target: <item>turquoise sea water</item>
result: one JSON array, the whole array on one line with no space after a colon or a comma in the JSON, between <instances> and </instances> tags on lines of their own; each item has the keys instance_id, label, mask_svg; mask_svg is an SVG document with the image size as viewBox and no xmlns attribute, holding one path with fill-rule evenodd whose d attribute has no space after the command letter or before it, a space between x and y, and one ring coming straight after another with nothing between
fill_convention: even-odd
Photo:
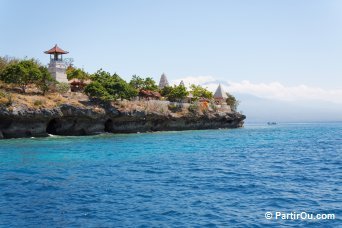
<instances>
[{"instance_id":1,"label":"turquoise sea water","mask_svg":"<svg viewBox=\"0 0 342 228\"><path fill-rule=\"evenodd\" d=\"M26 139L0 140L0 227L161 227L206 226L213 227L256 226L260 227L286 225L290 227L305 226L336 227L341 225L342 199L341 185L342 175L341 157L342 149L342 123L323 123L319 124L281 124L273 126L259 125L248 125L241 129L171 132L118 135L109 134L83 137L57 137ZM294 213L304 212L318 214L335 214L335 220L286 220L274 219L275 212ZM269 221L265 217L265 212L272 212L273 218Z\"/></svg>"}]
</instances>

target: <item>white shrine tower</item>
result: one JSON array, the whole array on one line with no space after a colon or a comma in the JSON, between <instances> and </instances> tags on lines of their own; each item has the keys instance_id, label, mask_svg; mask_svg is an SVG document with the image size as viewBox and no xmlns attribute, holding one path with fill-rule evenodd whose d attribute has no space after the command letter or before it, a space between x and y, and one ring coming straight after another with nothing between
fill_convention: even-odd
<instances>
[{"instance_id":1,"label":"white shrine tower","mask_svg":"<svg viewBox=\"0 0 342 228\"><path fill-rule=\"evenodd\" d=\"M68 54L69 52L63 50L57 46L57 43L54 47L49 50L44 52L46 54L50 54L50 62L48 66L48 70L53 78L57 81L59 82L63 82L68 83L68 81L66 73L66 65L63 61L63 54Z\"/></svg>"},{"instance_id":2,"label":"white shrine tower","mask_svg":"<svg viewBox=\"0 0 342 228\"><path fill-rule=\"evenodd\" d=\"M166 86L169 86L169 83L165 74L163 73L161 76L159 84L159 88L162 89Z\"/></svg>"}]
</instances>

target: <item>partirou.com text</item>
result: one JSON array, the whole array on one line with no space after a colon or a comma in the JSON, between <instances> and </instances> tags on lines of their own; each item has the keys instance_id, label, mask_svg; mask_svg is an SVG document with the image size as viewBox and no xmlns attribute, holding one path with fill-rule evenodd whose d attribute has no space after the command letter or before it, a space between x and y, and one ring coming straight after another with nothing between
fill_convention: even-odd
<instances>
[{"instance_id":1,"label":"partirou.com text","mask_svg":"<svg viewBox=\"0 0 342 228\"><path fill-rule=\"evenodd\" d=\"M289 213L285 212L281 212L278 211L274 212L266 212L265 214L265 218L269 220L273 219L276 220L332 220L336 219L336 218L335 214L325 213L319 213L299 212L291 212Z\"/></svg>"}]
</instances>

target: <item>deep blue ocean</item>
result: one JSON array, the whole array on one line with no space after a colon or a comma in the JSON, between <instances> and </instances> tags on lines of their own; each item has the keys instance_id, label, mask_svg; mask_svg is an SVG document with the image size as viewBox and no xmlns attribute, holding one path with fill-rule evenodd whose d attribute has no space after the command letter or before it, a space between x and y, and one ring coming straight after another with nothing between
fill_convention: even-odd
<instances>
[{"instance_id":1,"label":"deep blue ocean","mask_svg":"<svg viewBox=\"0 0 342 228\"><path fill-rule=\"evenodd\" d=\"M313 123L309 124L248 125L240 129L148 133L138 134L106 134L94 136L74 137L58 137L0 140L0 227L195 227L249 227L281 226L296 227L300 226L341 227L342 205L342 123ZM292 213L334 214L336 219L315 220L305 219L285 220L275 219L275 212L284 213ZM269 221L265 217L265 212L271 212L273 217Z\"/></svg>"}]
</instances>

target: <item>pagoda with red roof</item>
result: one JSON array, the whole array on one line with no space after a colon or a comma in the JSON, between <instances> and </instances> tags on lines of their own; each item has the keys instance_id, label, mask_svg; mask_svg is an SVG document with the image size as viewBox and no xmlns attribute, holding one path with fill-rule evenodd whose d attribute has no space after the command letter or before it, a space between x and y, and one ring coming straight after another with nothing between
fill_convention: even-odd
<instances>
[{"instance_id":1,"label":"pagoda with red roof","mask_svg":"<svg viewBox=\"0 0 342 228\"><path fill-rule=\"evenodd\" d=\"M64 82L68 83L67 75L66 74L66 65L63 60L63 54L68 54L69 52L63 50L57 46L57 43L54 47L49 50L44 52L46 54L50 54L50 62L48 66L48 69L53 78L57 80L59 82Z\"/></svg>"}]
</instances>

